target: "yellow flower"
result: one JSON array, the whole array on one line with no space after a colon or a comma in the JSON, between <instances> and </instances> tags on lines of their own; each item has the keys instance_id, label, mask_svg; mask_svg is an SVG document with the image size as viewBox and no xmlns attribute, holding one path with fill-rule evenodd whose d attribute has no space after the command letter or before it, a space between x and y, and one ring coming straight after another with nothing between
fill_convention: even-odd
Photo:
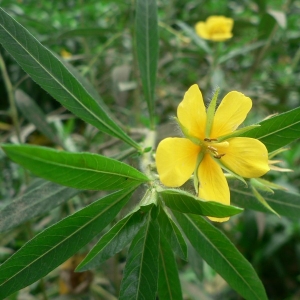
<instances>
[{"instance_id":1,"label":"yellow flower","mask_svg":"<svg viewBox=\"0 0 300 300\"><path fill-rule=\"evenodd\" d=\"M210 105L207 111L198 85L193 84L185 94L183 101L179 105L177 111L178 121L186 137L187 138L166 138L159 143L156 154L156 163L161 182L166 186L171 187L178 187L182 185L195 173L196 183L195 187L198 192L198 196L202 199L216 201L228 205L230 204L230 191L224 174L222 168L230 172L238 177L253 178L262 176L269 171L268 158L268 153L266 148L263 143L253 138L239 137L232 137L232 134L245 119L252 106L252 100L243 94L236 91L232 91L225 96L215 113L215 105ZM230 218L209 218L220 223ZM211 101L216 103L216 97Z\"/></svg>"},{"instance_id":2,"label":"yellow flower","mask_svg":"<svg viewBox=\"0 0 300 300\"><path fill-rule=\"evenodd\" d=\"M207 18L206 22L198 22L195 26L196 32L201 38L214 41L223 41L231 38L232 37L232 33L233 23L234 23L233 19L224 17L225 16L211 16Z\"/></svg>"},{"instance_id":3,"label":"yellow flower","mask_svg":"<svg viewBox=\"0 0 300 300\"><path fill-rule=\"evenodd\" d=\"M61 57L66 58L64 59L68 59L72 57L72 54L64 49L62 49L60 53Z\"/></svg>"}]
</instances>

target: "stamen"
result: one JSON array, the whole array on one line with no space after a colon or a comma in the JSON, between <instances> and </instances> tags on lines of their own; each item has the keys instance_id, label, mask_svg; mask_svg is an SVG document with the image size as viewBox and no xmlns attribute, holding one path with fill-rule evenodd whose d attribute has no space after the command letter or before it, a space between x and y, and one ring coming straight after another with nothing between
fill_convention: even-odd
<instances>
[{"instance_id":1,"label":"stamen","mask_svg":"<svg viewBox=\"0 0 300 300\"><path fill-rule=\"evenodd\" d=\"M214 158L218 159L222 159L220 158L222 157L226 154L218 154L213 156L215 157Z\"/></svg>"},{"instance_id":2,"label":"stamen","mask_svg":"<svg viewBox=\"0 0 300 300\"><path fill-rule=\"evenodd\" d=\"M217 149L211 146L207 146L208 149L214 152L217 152Z\"/></svg>"},{"instance_id":3,"label":"stamen","mask_svg":"<svg viewBox=\"0 0 300 300\"><path fill-rule=\"evenodd\" d=\"M219 141L217 139L204 138L204 141L208 142Z\"/></svg>"}]
</instances>

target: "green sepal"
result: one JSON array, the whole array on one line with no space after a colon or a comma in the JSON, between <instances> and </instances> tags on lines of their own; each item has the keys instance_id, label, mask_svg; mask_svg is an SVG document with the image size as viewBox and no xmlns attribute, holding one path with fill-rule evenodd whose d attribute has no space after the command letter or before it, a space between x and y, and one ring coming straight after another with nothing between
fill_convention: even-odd
<instances>
[{"instance_id":1,"label":"green sepal","mask_svg":"<svg viewBox=\"0 0 300 300\"><path fill-rule=\"evenodd\" d=\"M222 158L220 159L214 158L212 155L212 157L214 160L216 162L225 170L231 175L235 178L241 181L247 186L248 186L247 183L244 178L237 174L231 170L222 162Z\"/></svg>"},{"instance_id":2,"label":"green sepal","mask_svg":"<svg viewBox=\"0 0 300 300\"><path fill-rule=\"evenodd\" d=\"M203 141L202 141L196 137L195 137L191 135L190 134L188 129L182 125L182 124L179 120L178 118L174 117L175 120L178 124L179 125L182 132L185 137L195 144L199 146L203 146Z\"/></svg>"},{"instance_id":3,"label":"green sepal","mask_svg":"<svg viewBox=\"0 0 300 300\"><path fill-rule=\"evenodd\" d=\"M239 129L227 134L217 138L218 142L221 142L234 137L238 137L247 132L255 128L260 127L260 125L258 124L253 124L255 125L250 125Z\"/></svg>"},{"instance_id":4,"label":"green sepal","mask_svg":"<svg viewBox=\"0 0 300 300\"><path fill-rule=\"evenodd\" d=\"M220 88L217 88L215 92L207 110L207 118L205 132L205 137L208 138L210 137L211 130L213 123L216 107L216 105L218 97L220 90Z\"/></svg>"},{"instance_id":5,"label":"green sepal","mask_svg":"<svg viewBox=\"0 0 300 300\"><path fill-rule=\"evenodd\" d=\"M279 185L266 180L262 178L254 178L250 180L252 184L252 181L260 182L258 183L261 185L257 186L258 190L261 186L262 185L266 187L267 187L272 190L272 193L275 193L273 192L274 188L276 190L281 190L285 191L288 190L284 187Z\"/></svg>"},{"instance_id":6,"label":"green sepal","mask_svg":"<svg viewBox=\"0 0 300 300\"><path fill-rule=\"evenodd\" d=\"M194 187L197 195L199 190L199 186L198 169L199 167L201 162L202 162L204 156L204 152L202 151L201 151L198 156L197 158L196 167L194 173Z\"/></svg>"},{"instance_id":7,"label":"green sepal","mask_svg":"<svg viewBox=\"0 0 300 300\"><path fill-rule=\"evenodd\" d=\"M273 213L279 217L281 216L274 210L273 210L263 197L257 190L254 186L251 186L253 193L257 200L266 208Z\"/></svg>"}]
</instances>

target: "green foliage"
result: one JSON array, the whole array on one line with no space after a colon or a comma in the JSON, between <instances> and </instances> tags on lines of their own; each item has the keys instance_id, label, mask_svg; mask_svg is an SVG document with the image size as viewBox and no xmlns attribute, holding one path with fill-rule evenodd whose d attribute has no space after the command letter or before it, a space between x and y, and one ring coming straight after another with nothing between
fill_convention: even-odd
<instances>
[{"instance_id":1,"label":"green foliage","mask_svg":"<svg viewBox=\"0 0 300 300\"><path fill-rule=\"evenodd\" d=\"M263 121L259 123L260 127L255 128L243 134L245 136L255 138L261 140L266 146L269 152L275 151L276 150L287 145L293 141L299 138L300 126L299 128L300 118L300 108L297 108L290 111L273 117L269 119Z\"/></svg>"},{"instance_id":2,"label":"green foliage","mask_svg":"<svg viewBox=\"0 0 300 300\"><path fill-rule=\"evenodd\" d=\"M0 12L0 35L1 43L5 49L9 52L20 65L38 84L63 105L72 112L87 122L93 125L100 130L119 138L136 148L139 149L139 145L129 138L116 124L86 90L60 61L46 48L42 45L23 27L1 9Z\"/></svg>"},{"instance_id":3,"label":"green foliage","mask_svg":"<svg viewBox=\"0 0 300 300\"><path fill-rule=\"evenodd\" d=\"M174 212L176 218L183 230L185 234L193 246L200 255L236 290L246 299L267 299L264 288L251 265L239 252L230 241L230 240L207 221L200 216L190 214L186 215Z\"/></svg>"},{"instance_id":4,"label":"green foliage","mask_svg":"<svg viewBox=\"0 0 300 300\"><path fill-rule=\"evenodd\" d=\"M56 282L68 277L93 273L95 279L92 283L85 281L87 298L118 299L209 299L206 286L220 275L233 290L226 287L213 293L216 299L287 299L298 292L287 288L284 294L277 294L276 284L269 288L270 268L280 279L286 264L281 260L281 251L293 249L292 266L299 256L299 225L297 221L300 212L299 169L289 175L269 172L259 191L249 179L248 187L231 179L247 180L228 170L232 205L226 205L213 201L204 201L191 192L192 179L181 189L170 189L161 185L156 174L155 153L156 143L164 136L176 135L163 126L156 129L156 122L168 122L187 88L197 81L203 93L209 94L218 84L221 94L233 89L252 97L254 113L246 125L220 138L218 142L238 136L260 139L271 153L291 143L292 150L280 154L286 159L283 168L292 168L299 163L300 147L295 143L300 137L299 88L299 39L297 15L286 16L287 7L276 4L270 10L268 1L256 1L254 7L239 3L235 10L230 3L186 1L160 2L153 0L117 1L41 2L41 9L35 3L17 4L4 0L0 9L0 42L3 47L0 57L1 82L0 123L0 167L3 171L0 180L0 299L15 299L27 293L38 298L60 297ZM217 13L235 19L233 38L226 42L216 43L200 38L194 30L195 23ZM109 263L114 265L113 284L104 291L98 280ZM85 257L74 265L67 277L58 267L71 257L75 258L79 250ZM206 217L233 217L225 226L213 226ZM298 273L287 270L284 277L295 284ZM117 274L125 256L127 260L120 280ZM257 212L269 213L273 211L283 218L268 214L262 218ZM211 126L216 101L209 111ZM275 111L279 113L262 121L257 121ZM64 57L62 50L70 51L70 57ZM186 281L193 287L187 292ZM32 174L47 180L35 179Z\"/></svg>"},{"instance_id":5,"label":"green foliage","mask_svg":"<svg viewBox=\"0 0 300 300\"><path fill-rule=\"evenodd\" d=\"M63 151L59 151L42 147L36 147L28 145L1 145L8 156L13 160L34 173L39 176L57 183L79 189L104 190L114 190L136 186L149 180L144 174L129 166L116 160L95 154L87 153L72 153Z\"/></svg>"},{"instance_id":6,"label":"green foliage","mask_svg":"<svg viewBox=\"0 0 300 300\"><path fill-rule=\"evenodd\" d=\"M192 213L197 214L214 217L222 217L231 216L240 213L241 209L237 207L230 206L224 205L220 203L212 201L205 201L193 196L189 193L184 192L170 189L166 189L159 193L166 205L173 210L175 210L184 213Z\"/></svg>"},{"instance_id":7,"label":"green foliage","mask_svg":"<svg viewBox=\"0 0 300 300\"><path fill-rule=\"evenodd\" d=\"M13 256L0 266L0 297L2 299L16 291L34 282L47 274L73 255L108 225L130 198L133 189L118 191L117 192L97 201L45 230L35 237Z\"/></svg>"},{"instance_id":8,"label":"green foliage","mask_svg":"<svg viewBox=\"0 0 300 300\"><path fill-rule=\"evenodd\" d=\"M150 116L151 127L154 128L154 102L155 98L154 95L155 87L158 56L158 34L157 13L156 0L136 0L136 22L135 26L136 36L136 48L138 61L144 93L147 103Z\"/></svg>"}]
</instances>

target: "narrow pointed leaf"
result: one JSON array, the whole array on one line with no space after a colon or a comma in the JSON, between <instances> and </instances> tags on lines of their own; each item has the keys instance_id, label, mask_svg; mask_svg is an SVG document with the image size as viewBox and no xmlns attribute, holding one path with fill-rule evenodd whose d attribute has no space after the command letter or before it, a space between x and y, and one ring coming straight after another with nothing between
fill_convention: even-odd
<instances>
[{"instance_id":1,"label":"narrow pointed leaf","mask_svg":"<svg viewBox=\"0 0 300 300\"><path fill-rule=\"evenodd\" d=\"M185 23L181 21L177 21L176 24L183 30L185 34L193 40L198 47L208 54L210 54L212 51L205 40L199 37L196 33L194 29L195 28L192 28Z\"/></svg>"},{"instance_id":2,"label":"narrow pointed leaf","mask_svg":"<svg viewBox=\"0 0 300 300\"><path fill-rule=\"evenodd\" d=\"M43 134L50 140L56 144L60 145L60 146L64 147L62 142L59 138L53 127L46 121L46 116L37 104L25 93L19 89L15 93L15 99L18 107L24 117L30 122L35 125L36 129Z\"/></svg>"},{"instance_id":3,"label":"narrow pointed leaf","mask_svg":"<svg viewBox=\"0 0 300 300\"><path fill-rule=\"evenodd\" d=\"M31 184L21 196L14 199L0 211L0 232L6 231L19 225L26 221L31 219L44 213L49 211L55 207L65 202L80 192L80 190L70 188L63 186L50 182L39 179Z\"/></svg>"},{"instance_id":4,"label":"narrow pointed leaf","mask_svg":"<svg viewBox=\"0 0 300 300\"><path fill-rule=\"evenodd\" d=\"M146 176L132 167L119 161L96 154L88 153L72 153L64 151L59 151L49 148L24 145L13 145L7 144L1 146L6 154L14 161L38 176L60 184L79 189L104 190L113 190L136 186L148 180Z\"/></svg>"},{"instance_id":5,"label":"narrow pointed leaf","mask_svg":"<svg viewBox=\"0 0 300 300\"><path fill-rule=\"evenodd\" d=\"M180 230L179 229L172 219L168 216L166 212L161 208L158 216L158 220L160 227L161 232L165 237L171 246L171 247L176 254L182 259L186 261L187 261L187 246L185 241Z\"/></svg>"},{"instance_id":6,"label":"narrow pointed leaf","mask_svg":"<svg viewBox=\"0 0 300 300\"><path fill-rule=\"evenodd\" d=\"M183 299L182 294L180 281L176 261L172 249L168 242L163 235L160 236L159 255L159 272L158 289L158 293L159 299L179 300Z\"/></svg>"},{"instance_id":7,"label":"narrow pointed leaf","mask_svg":"<svg viewBox=\"0 0 300 300\"><path fill-rule=\"evenodd\" d=\"M239 293L243 298L251 300L268 300L263 286L255 271L252 266L235 247L229 239L209 222L200 216L189 214L185 215L177 212L173 212L179 224L195 249L207 263L227 281L229 285Z\"/></svg>"},{"instance_id":8,"label":"narrow pointed leaf","mask_svg":"<svg viewBox=\"0 0 300 300\"><path fill-rule=\"evenodd\" d=\"M136 211L121 220L104 235L101 238L97 244L93 248L79 265L76 269L76 271L83 271L94 268L98 266L106 260L122 250L125 246L131 242L136 234L144 223L146 219L142 215L141 211Z\"/></svg>"},{"instance_id":9,"label":"narrow pointed leaf","mask_svg":"<svg viewBox=\"0 0 300 300\"><path fill-rule=\"evenodd\" d=\"M107 196L93 203L87 207L66 218L40 233L25 245L17 252L0 266L0 299L3 299L14 292L34 282L47 274L77 252L81 248L104 229L114 218L121 209L128 201L132 193L133 189L126 189Z\"/></svg>"},{"instance_id":10,"label":"narrow pointed leaf","mask_svg":"<svg viewBox=\"0 0 300 300\"><path fill-rule=\"evenodd\" d=\"M274 194L266 193L263 194L263 197L273 210L275 210L278 214L282 216L293 217L298 219L300 214L300 194L288 192L289 191L275 190ZM248 189L238 184L235 184L230 187L231 192L231 196L232 202L240 206L245 208L263 212L270 213L270 211L259 202L249 188Z\"/></svg>"},{"instance_id":11,"label":"narrow pointed leaf","mask_svg":"<svg viewBox=\"0 0 300 300\"><path fill-rule=\"evenodd\" d=\"M157 11L156 0L136 0L136 22L135 26L136 36L136 48L139 68L145 97L147 102L151 125L154 126L154 94L157 68L158 54L158 32Z\"/></svg>"},{"instance_id":12,"label":"narrow pointed leaf","mask_svg":"<svg viewBox=\"0 0 300 300\"><path fill-rule=\"evenodd\" d=\"M217 217L226 217L235 215L243 211L241 210L243 209L236 207L222 204L217 202L211 201L206 201L196 197L186 192L178 190L172 189L167 189L160 192L159 193L166 205L173 210L175 210L184 213L189 213L198 214L206 216Z\"/></svg>"},{"instance_id":13,"label":"narrow pointed leaf","mask_svg":"<svg viewBox=\"0 0 300 300\"><path fill-rule=\"evenodd\" d=\"M260 41L251 44L240 47L231 51L230 52L223 55L218 59L218 64L224 63L225 62L235 57L240 55L244 55L265 45L266 43L266 41Z\"/></svg>"},{"instance_id":14,"label":"narrow pointed leaf","mask_svg":"<svg viewBox=\"0 0 300 300\"><path fill-rule=\"evenodd\" d=\"M0 8L0 42L3 46L29 75L44 89L55 99L80 118L106 133L119 138L139 150L140 146L124 133L120 128L108 115L86 90L83 86L69 71L60 60L53 55L48 49L41 44L21 25Z\"/></svg>"},{"instance_id":15,"label":"narrow pointed leaf","mask_svg":"<svg viewBox=\"0 0 300 300\"><path fill-rule=\"evenodd\" d=\"M297 108L278 115L265 120L259 123L260 127L255 128L243 134L242 136L255 138L259 140L264 143L270 153L290 143L295 140L300 138L300 108Z\"/></svg>"},{"instance_id":16,"label":"narrow pointed leaf","mask_svg":"<svg viewBox=\"0 0 300 300\"><path fill-rule=\"evenodd\" d=\"M159 229L157 221L151 221L151 213L148 213L146 223L137 234L132 242L128 252L128 257L124 272L124 276L122 281L119 299L121 300L136 299L140 299L155 300L157 291L159 254Z\"/></svg>"}]
</instances>

